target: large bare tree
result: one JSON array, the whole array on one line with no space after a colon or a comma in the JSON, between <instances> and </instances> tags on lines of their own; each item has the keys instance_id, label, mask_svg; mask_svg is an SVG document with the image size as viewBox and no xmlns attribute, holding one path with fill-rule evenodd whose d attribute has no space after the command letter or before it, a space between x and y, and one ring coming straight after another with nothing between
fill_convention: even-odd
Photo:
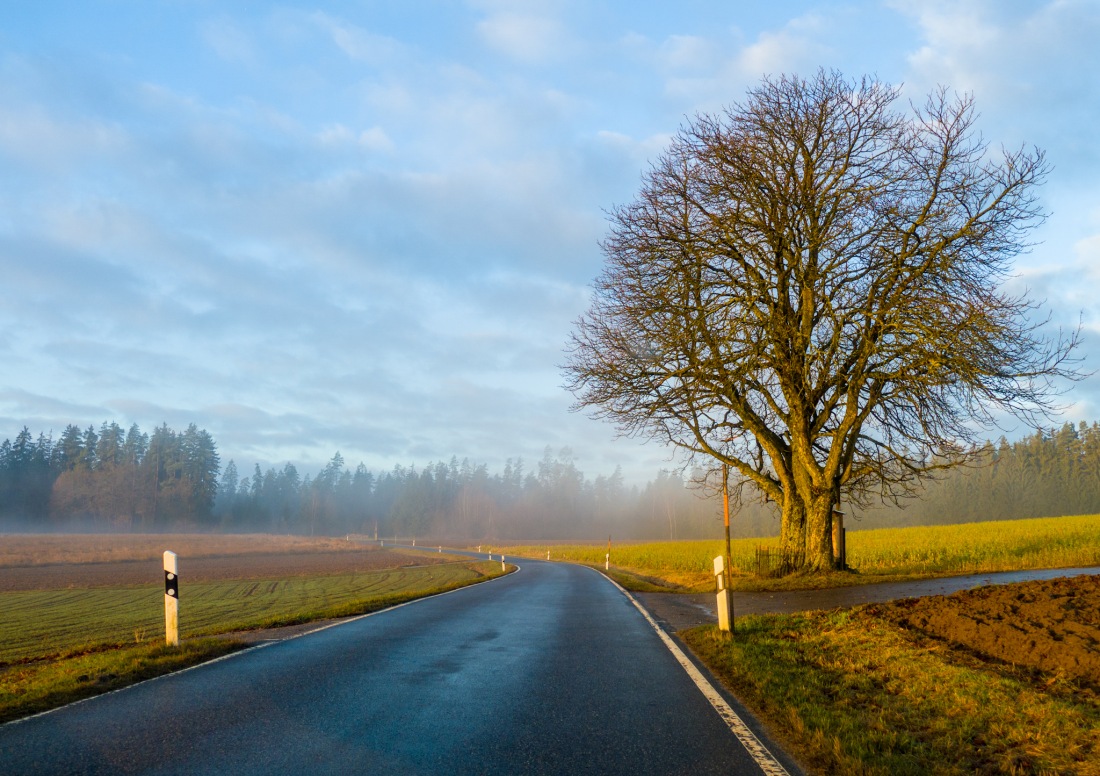
<instances>
[{"instance_id":1,"label":"large bare tree","mask_svg":"<svg viewBox=\"0 0 1100 776\"><path fill-rule=\"evenodd\" d=\"M783 548L811 570L832 566L831 512L843 494L856 502L906 496L925 475L969 460L976 434L1003 412L1032 421L1049 413L1057 377L1076 377L1068 362L1078 334L1044 335L1036 302L1002 290L1014 257L1027 248L1027 234L1044 218L1035 194L1048 169L1041 150L991 150L975 131L972 100L939 89L920 107L897 108L899 90L870 78L852 82L839 73L820 71L813 77L767 79L722 115L702 115L687 124L647 173L635 200L610 212L611 232L602 245L606 260L588 312L576 322L564 371L578 407L615 422L622 433L652 435L713 463L726 464L759 495L779 505Z\"/></svg>"}]
</instances>

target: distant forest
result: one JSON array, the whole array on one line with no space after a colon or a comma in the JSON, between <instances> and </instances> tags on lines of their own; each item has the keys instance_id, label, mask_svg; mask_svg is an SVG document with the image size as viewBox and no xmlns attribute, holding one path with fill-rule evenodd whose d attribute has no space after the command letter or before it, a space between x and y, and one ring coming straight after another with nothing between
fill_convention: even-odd
<instances>
[{"instance_id":1,"label":"distant forest","mask_svg":"<svg viewBox=\"0 0 1100 776\"><path fill-rule=\"evenodd\" d=\"M68 426L58 439L26 429L0 445L0 529L31 531L76 530L278 532L323 535L350 533L472 541L516 539L601 539L610 534L624 540L716 538L721 535L721 505L717 496L699 493L683 475L663 470L643 487L625 485L621 471L589 479L577 468L570 450L547 451L530 469L522 459L509 459L500 473L465 459L373 473L360 464L352 470L338 452L318 474L301 476L293 464L242 474L232 459L222 468L214 438L193 424L180 433L163 424L148 435L135 424L125 431L117 423L103 423L99 429ZM1100 422L1035 433L1012 444L1003 439L983 447L980 466L952 471L924 488L922 498L905 502L904 508L884 507L853 513L849 528L948 523L1100 512ZM737 536L768 536L779 530L773 505L750 503L734 508L733 533Z\"/></svg>"}]
</instances>

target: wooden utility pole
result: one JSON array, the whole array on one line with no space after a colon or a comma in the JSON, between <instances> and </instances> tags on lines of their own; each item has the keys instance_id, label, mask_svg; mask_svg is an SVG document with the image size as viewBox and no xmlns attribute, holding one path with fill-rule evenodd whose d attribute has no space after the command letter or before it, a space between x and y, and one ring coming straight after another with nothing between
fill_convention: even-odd
<instances>
[{"instance_id":1,"label":"wooden utility pole","mask_svg":"<svg viewBox=\"0 0 1100 776\"><path fill-rule=\"evenodd\" d=\"M722 487L724 511L725 547L725 552L727 587L729 587L732 581L731 566L731 542L728 479L729 465L724 463L722 468L723 478Z\"/></svg>"},{"instance_id":2,"label":"wooden utility pole","mask_svg":"<svg viewBox=\"0 0 1100 776\"><path fill-rule=\"evenodd\" d=\"M725 605L727 607L730 630L734 630L734 609L731 590L732 576L730 522L728 479L729 473L728 464L723 464L722 471L723 478L722 485L724 516L725 542L725 586L726 590ZM722 606L722 597L719 595L719 605Z\"/></svg>"}]
</instances>

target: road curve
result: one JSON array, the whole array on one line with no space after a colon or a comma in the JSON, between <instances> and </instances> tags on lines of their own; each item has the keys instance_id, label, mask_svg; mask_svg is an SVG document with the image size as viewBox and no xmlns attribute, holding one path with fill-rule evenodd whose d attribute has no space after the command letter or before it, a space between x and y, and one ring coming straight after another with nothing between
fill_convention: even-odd
<instances>
[{"instance_id":1,"label":"road curve","mask_svg":"<svg viewBox=\"0 0 1100 776\"><path fill-rule=\"evenodd\" d=\"M0 726L0 771L6 774L331 774L750 774L762 772L630 599L603 577L584 567L526 561L518 574L354 620L295 639L272 644L29 719Z\"/></svg>"}]
</instances>

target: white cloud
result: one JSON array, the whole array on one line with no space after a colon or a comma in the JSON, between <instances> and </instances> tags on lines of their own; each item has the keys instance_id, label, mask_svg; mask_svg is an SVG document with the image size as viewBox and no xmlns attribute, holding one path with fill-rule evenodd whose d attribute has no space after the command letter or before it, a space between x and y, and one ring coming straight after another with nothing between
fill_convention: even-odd
<instances>
[{"instance_id":1,"label":"white cloud","mask_svg":"<svg viewBox=\"0 0 1100 776\"><path fill-rule=\"evenodd\" d=\"M658 49L658 58L662 67L671 70L706 70L714 67L717 48L713 40L699 36L685 35L673 35L663 40Z\"/></svg>"},{"instance_id":2,"label":"white cloud","mask_svg":"<svg viewBox=\"0 0 1100 776\"><path fill-rule=\"evenodd\" d=\"M257 52L251 36L234 21L224 16L202 22L199 28L201 36L206 45L219 57L228 62L250 66L257 65Z\"/></svg>"},{"instance_id":3,"label":"white cloud","mask_svg":"<svg viewBox=\"0 0 1100 776\"><path fill-rule=\"evenodd\" d=\"M661 81L666 97L681 107L681 115L702 111L717 111L739 98L745 89L758 83L762 77L814 71L835 55L831 43L837 26L845 22L812 14L806 14L786 20L780 25L749 33L734 26L718 26L706 35L673 34L656 41L634 32L621 36L616 43L620 48L653 69Z\"/></svg>"},{"instance_id":4,"label":"white cloud","mask_svg":"<svg viewBox=\"0 0 1100 776\"><path fill-rule=\"evenodd\" d=\"M386 152L392 152L394 149L394 143L384 130L380 127L375 126L361 132L357 140L359 144L368 150Z\"/></svg>"},{"instance_id":5,"label":"white cloud","mask_svg":"<svg viewBox=\"0 0 1100 776\"><path fill-rule=\"evenodd\" d=\"M667 149L671 143L674 136L670 133L661 133L639 139L622 133L605 130L597 132L597 138L601 144L617 154L621 154L629 158L639 170L644 169L646 163L653 160Z\"/></svg>"},{"instance_id":6,"label":"white cloud","mask_svg":"<svg viewBox=\"0 0 1100 776\"><path fill-rule=\"evenodd\" d=\"M317 138L321 145L335 148L353 146L357 146L369 151L389 153L394 150L394 143L382 127L375 126L357 133L344 125L338 123L327 127L317 133Z\"/></svg>"},{"instance_id":7,"label":"white cloud","mask_svg":"<svg viewBox=\"0 0 1100 776\"><path fill-rule=\"evenodd\" d=\"M318 133L317 137L320 143L325 146L336 146L345 145L354 141L355 135L350 129L342 124L336 124L325 128Z\"/></svg>"},{"instance_id":8,"label":"white cloud","mask_svg":"<svg viewBox=\"0 0 1100 776\"><path fill-rule=\"evenodd\" d=\"M335 45L347 56L354 60L377 66L391 63L406 54L406 47L393 38L373 33L356 25L322 12L314 12L309 19L319 28L328 34Z\"/></svg>"},{"instance_id":9,"label":"white cloud","mask_svg":"<svg viewBox=\"0 0 1100 776\"><path fill-rule=\"evenodd\" d=\"M1060 133L1092 133L1092 128L1065 122L1067 110L1084 118L1100 100L1100 85L1094 75L1100 68L1100 51L1095 44L1100 35L1100 7L1094 2L1059 1L1010 5L982 0L965 0L961 2L895 3L896 10L912 19L921 33L921 44L907 57L912 72L909 80L920 94L939 84L976 94L979 108L1023 133L1054 125Z\"/></svg>"},{"instance_id":10,"label":"white cloud","mask_svg":"<svg viewBox=\"0 0 1100 776\"><path fill-rule=\"evenodd\" d=\"M794 18L777 31L767 30L761 32L755 41L744 47L734 61L734 71L757 81L763 75L776 76L784 73L791 74L819 66L829 51L824 42L827 38L824 20L815 14Z\"/></svg>"},{"instance_id":11,"label":"white cloud","mask_svg":"<svg viewBox=\"0 0 1100 776\"><path fill-rule=\"evenodd\" d=\"M0 153L20 165L31 164L39 168L56 171L76 163L114 157L126 150L129 141L127 133L118 126L92 118L65 119L51 114L49 110L39 104L0 104Z\"/></svg>"},{"instance_id":12,"label":"white cloud","mask_svg":"<svg viewBox=\"0 0 1100 776\"><path fill-rule=\"evenodd\" d=\"M493 14L476 24L478 33L491 48L518 62L526 64L542 64L562 60L571 52L572 45L566 30L559 20L545 16L513 11L506 11Z\"/></svg>"}]
</instances>

